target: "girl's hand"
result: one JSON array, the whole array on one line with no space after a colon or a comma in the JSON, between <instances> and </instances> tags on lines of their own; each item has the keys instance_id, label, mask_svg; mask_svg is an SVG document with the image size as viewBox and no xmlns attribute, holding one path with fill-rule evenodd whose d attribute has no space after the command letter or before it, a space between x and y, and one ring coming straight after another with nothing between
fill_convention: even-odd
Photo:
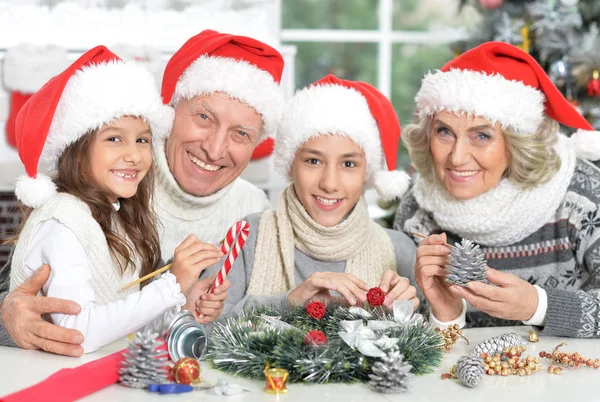
<instances>
[{"instance_id":1,"label":"girl's hand","mask_svg":"<svg viewBox=\"0 0 600 402\"><path fill-rule=\"evenodd\" d=\"M465 298L473 307L494 317L503 319L525 321L530 320L537 308L538 302L538 295L537 291L533 285L515 275L501 272L488 267L488 281L496 286L489 285L481 282L473 281L466 284L467 288L455 285L451 286L450 289L456 296Z\"/></svg>"},{"instance_id":2,"label":"girl's hand","mask_svg":"<svg viewBox=\"0 0 600 402\"><path fill-rule=\"evenodd\" d=\"M185 296L197 282L200 275L203 270L219 261L224 255L220 249L214 245L202 242L193 234L185 239L175 250L174 257L171 268L171 273L176 277L182 292Z\"/></svg>"},{"instance_id":3,"label":"girl's hand","mask_svg":"<svg viewBox=\"0 0 600 402\"><path fill-rule=\"evenodd\" d=\"M325 302L329 301L331 297L330 291L337 291L350 305L363 304L366 300L366 293L369 289L366 283L351 274L345 273L318 272L313 274L301 284L290 292L288 296L288 303L292 305L298 305L303 304L312 299L318 299Z\"/></svg>"},{"instance_id":4,"label":"girl's hand","mask_svg":"<svg viewBox=\"0 0 600 402\"><path fill-rule=\"evenodd\" d=\"M384 273L379 287L386 295L384 305L388 307L392 307L394 300L411 300L413 303L413 311L416 310L420 302L416 296L417 292L415 287L410 285L408 278L400 276L397 272L388 269Z\"/></svg>"},{"instance_id":5,"label":"girl's hand","mask_svg":"<svg viewBox=\"0 0 600 402\"><path fill-rule=\"evenodd\" d=\"M422 241L417 249L415 268L415 280L429 304L433 314L439 321L446 322L454 320L461 314L462 308L462 300L461 296L450 291L449 286L444 280L446 272L445 268L447 257L451 250L444 245L447 241L445 233L438 235L431 235Z\"/></svg>"},{"instance_id":6,"label":"girl's hand","mask_svg":"<svg viewBox=\"0 0 600 402\"><path fill-rule=\"evenodd\" d=\"M231 285L230 281L224 280L223 284L215 288L214 293L207 293L214 280L214 277L204 279L198 282L196 288L201 288L202 290L200 297L196 299L195 303L196 319L199 323L206 324L213 321L219 317L224 307L224 302L227 296L227 291Z\"/></svg>"}]
</instances>

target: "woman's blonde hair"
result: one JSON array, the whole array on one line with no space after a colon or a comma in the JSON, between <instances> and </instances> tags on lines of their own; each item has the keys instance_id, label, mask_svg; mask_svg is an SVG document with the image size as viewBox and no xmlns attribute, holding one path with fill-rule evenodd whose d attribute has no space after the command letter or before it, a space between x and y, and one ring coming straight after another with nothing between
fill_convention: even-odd
<instances>
[{"instance_id":1,"label":"woman's blonde hair","mask_svg":"<svg viewBox=\"0 0 600 402\"><path fill-rule=\"evenodd\" d=\"M549 117L545 116L536 133L529 135L518 134L510 128L503 129L510 157L509 166L505 176L523 188L535 187L548 181L559 171L561 164L561 160L554 147L558 140L559 124ZM418 123L407 125L403 130L401 137L408 150L412 164L424 178L433 181L435 174L429 144L433 121L433 116L427 116Z\"/></svg>"}]
</instances>

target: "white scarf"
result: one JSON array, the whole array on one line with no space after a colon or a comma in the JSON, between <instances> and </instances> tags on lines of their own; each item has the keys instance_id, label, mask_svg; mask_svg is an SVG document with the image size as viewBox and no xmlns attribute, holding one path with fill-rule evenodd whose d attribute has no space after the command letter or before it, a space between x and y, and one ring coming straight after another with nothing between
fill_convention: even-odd
<instances>
[{"instance_id":1,"label":"white scarf","mask_svg":"<svg viewBox=\"0 0 600 402\"><path fill-rule=\"evenodd\" d=\"M575 151L571 139L559 134L559 140L555 148L561 160L561 167L555 176L544 184L524 190L517 186L510 179L503 179L492 189L476 197L466 200L459 200L451 196L437 179L434 183L420 177L415 184L414 194L420 208L432 214L435 222L442 229L487 246L501 246L513 244L529 236L551 220L564 198L574 172L576 161Z\"/></svg>"},{"instance_id":2,"label":"white scarf","mask_svg":"<svg viewBox=\"0 0 600 402\"><path fill-rule=\"evenodd\" d=\"M369 216L365 200L362 196L352 211L342 222L332 227L321 226L312 219L297 197L292 183L282 194L276 211L266 211L262 216L259 223L255 257L252 273L246 294L259 295L278 295L295 287L295 274L294 249L298 248L303 253L321 261L346 261L345 272L350 273L363 280L370 286L375 286L380 282L383 272L387 269L396 270L396 260L393 245L389 236L382 227L376 224Z\"/></svg>"}]
</instances>

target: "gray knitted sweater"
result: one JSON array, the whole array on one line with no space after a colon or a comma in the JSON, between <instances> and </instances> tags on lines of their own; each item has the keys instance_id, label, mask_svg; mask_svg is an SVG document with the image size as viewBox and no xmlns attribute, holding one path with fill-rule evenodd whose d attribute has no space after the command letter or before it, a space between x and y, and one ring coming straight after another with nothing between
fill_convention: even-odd
<instances>
[{"instance_id":1,"label":"gray knitted sweater","mask_svg":"<svg viewBox=\"0 0 600 402\"><path fill-rule=\"evenodd\" d=\"M227 277L232 284L227 296L223 312L219 320L223 320L232 315L238 314L245 309L266 304L279 305L287 302L287 293L276 296L262 296L246 295L254 264L259 224L261 213L255 213L245 218L251 228L245 244L233 265ZM398 274L408 278L414 285L414 267L416 248L412 240L405 233L386 229L392 242L396 259ZM296 248L294 252L295 280L297 286L317 272L336 272L340 273L345 271L345 261L333 262L321 261L303 253ZM202 277L211 276L221 269L222 264L218 263L208 268L203 272Z\"/></svg>"},{"instance_id":2,"label":"gray knitted sweater","mask_svg":"<svg viewBox=\"0 0 600 402\"><path fill-rule=\"evenodd\" d=\"M589 162L578 160L568 189L554 217L542 227L522 240L509 246L497 247L481 246L490 267L519 276L523 279L544 289L548 297L548 305L543 333L551 335L586 338L600 337L600 212L598 208L600 201L600 170ZM430 213L420 208L411 190L403 199L395 216L394 229L406 230L405 224L409 219L412 225L422 223L424 227L434 227L426 234L446 232L450 245L460 241L460 237L439 227ZM467 326L473 327L519 325L519 322L496 319L482 312L470 309L467 313ZM586 214L579 213L583 204L596 205L596 209Z\"/></svg>"}]
</instances>

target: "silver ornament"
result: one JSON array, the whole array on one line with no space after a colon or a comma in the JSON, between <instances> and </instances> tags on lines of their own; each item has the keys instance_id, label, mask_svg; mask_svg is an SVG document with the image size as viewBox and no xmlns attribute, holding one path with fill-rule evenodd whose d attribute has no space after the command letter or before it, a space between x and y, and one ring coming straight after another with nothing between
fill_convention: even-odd
<instances>
[{"instance_id":1,"label":"silver ornament","mask_svg":"<svg viewBox=\"0 0 600 402\"><path fill-rule=\"evenodd\" d=\"M463 356L457 361L455 369L457 378L467 387L473 387L477 385L480 381L484 373L483 361L481 357L476 355L471 354Z\"/></svg>"},{"instance_id":2,"label":"silver ornament","mask_svg":"<svg viewBox=\"0 0 600 402\"><path fill-rule=\"evenodd\" d=\"M143 332L135 332L134 339L130 341L128 349L125 353L125 359L122 363L122 367L119 371L120 376L119 381L122 385L133 388L145 388L150 384L159 384L168 382L166 348L163 350L157 350L160 346L164 345L164 341L156 339L159 334L147 330Z\"/></svg>"},{"instance_id":3,"label":"silver ornament","mask_svg":"<svg viewBox=\"0 0 600 402\"><path fill-rule=\"evenodd\" d=\"M383 393L401 393L408 391L408 383L414 379L414 374L411 373L412 365L404 361L404 357L397 349L393 349L372 366L372 374L368 374L370 379L369 384L375 391Z\"/></svg>"},{"instance_id":4,"label":"silver ornament","mask_svg":"<svg viewBox=\"0 0 600 402\"><path fill-rule=\"evenodd\" d=\"M509 348L515 346L525 346L527 342L521 337L513 332L505 333L499 336L491 338L482 342L475 347L474 353L479 356L485 353L489 355L501 354L505 348Z\"/></svg>"},{"instance_id":5,"label":"silver ornament","mask_svg":"<svg viewBox=\"0 0 600 402\"><path fill-rule=\"evenodd\" d=\"M467 239L462 239L461 244L456 243L451 253L448 257L446 268L446 274L445 278L446 282L463 286L472 281L484 281L487 277L487 262L484 258L483 253L478 245Z\"/></svg>"}]
</instances>

